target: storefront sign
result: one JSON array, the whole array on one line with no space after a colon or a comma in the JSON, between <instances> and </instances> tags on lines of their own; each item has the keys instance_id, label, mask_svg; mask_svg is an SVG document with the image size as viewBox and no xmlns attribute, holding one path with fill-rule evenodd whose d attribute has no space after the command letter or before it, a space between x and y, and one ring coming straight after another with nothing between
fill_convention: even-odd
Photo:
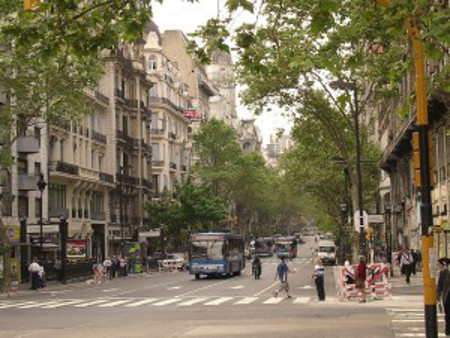
<instances>
[{"instance_id":1,"label":"storefront sign","mask_svg":"<svg viewBox=\"0 0 450 338\"><path fill-rule=\"evenodd\" d=\"M11 225L7 227L7 235L10 243L19 243L20 241L20 226L12 225Z\"/></svg>"},{"instance_id":2,"label":"storefront sign","mask_svg":"<svg viewBox=\"0 0 450 338\"><path fill-rule=\"evenodd\" d=\"M59 225L43 225L42 228L43 233L59 233ZM39 234L40 232L40 226L38 225L28 225L27 228L27 234Z\"/></svg>"},{"instance_id":3,"label":"storefront sign","mask_svg":"<svg viewBox=\"0 0 450 338\"><path fill-rule=\"evenodd\" d=\"M67 258L86 258L86 249L87 245L85 240L67 240Z\"/></svg>"}]
</instances>

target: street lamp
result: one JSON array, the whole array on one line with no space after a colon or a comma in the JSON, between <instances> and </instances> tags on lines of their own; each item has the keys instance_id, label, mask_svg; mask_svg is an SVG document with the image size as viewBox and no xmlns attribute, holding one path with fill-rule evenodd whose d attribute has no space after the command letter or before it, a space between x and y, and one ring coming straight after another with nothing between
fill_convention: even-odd
<instances>
[{"instance_id":1,"label":"street lamp","mask_svg":"<svg viewBox=\"0 0 450 338\"><path fill-rule=\"evenodd\" d=\"M120 251L123 256L124 238L124 230L123 209L123 174L125 169L130 169L133 167L131 166L127 164L128 165L120 166L119 169L120 173L119 178L119 214L120 224L121 238Z\"/></svg>"},{"instance_id":2,"label":"street lamp","mask_svg":"<svg viewBox=\"0 0 450 338\"><path fill-rule=\"evenodd\" d=\"M344 199L343 203L340 204L341 216L341 222L340 241L341 261L342 262L344 262L347 254L347 241L345 240L346 236L346 229L347 219L348 207L346 199Z\"/></svg>"},{"instance_id":3,"label":"street lamp","mask_svg":"<svg viewBox=\"0 0 450 338\"><path fill-rule=\"evenodd\" d=\"M47 185L47 184L44 179L44 175L40 172L38 183L37 181L37 186L40 192L40 208L39 215L40 215L39 219L40 235L40 253L42 256L43 252L43 193Z\"/></svg>"},{"instance_id":4,"label":"street lamp","mask_svg":"<svg viewBox=\"0 0 450 338\"><path fill-rule=\"evenodd\" d=\"M392 240L391 219L391 208L390 204L385 204L384 208L385 214L385 233L386 251L386 255L387 261L390 265L391 273L391 276L393 271L392 260Z\"/></svg>"},{"instance_id":5,"label":"street lamp","mask_svg":"<svg viewBox=\"0 0 450 338\"><path fill-rule=\"evenodd\" d=\"M360 225L360 254L364 256L365 247L364 228L363 205L362 183L361 172L361 149L359 131L359 125L358 116L359 118L357 90L356 82L347 82L340 80L330 83L330 86L334 89L338 89L342 90L353 91L354 99L354 108L352 111L353 115L355 132L356 144L356 164L357 178L358 198L358 202Z\"/></svg>"}]
</instances>

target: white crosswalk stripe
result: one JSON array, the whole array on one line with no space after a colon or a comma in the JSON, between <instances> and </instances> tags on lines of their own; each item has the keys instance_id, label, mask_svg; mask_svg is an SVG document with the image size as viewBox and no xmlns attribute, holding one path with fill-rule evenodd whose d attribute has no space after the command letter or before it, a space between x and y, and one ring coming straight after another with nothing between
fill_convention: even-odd
<instances>
[{"instance_id":1,"label":"white crosswalk stripe","mask_svg":"<svg viewBox=\"0 0 450 338\"><path fill-rule=\"evenodd\" d=\"M275 305L280 304L290 305L307 304L312 301L311 297L295 297L291 298L281 297L264 297L250 296L246 297L226 296L221 297L217 296L198 296L194 297L182 297L160 298L153 297L143 298L126 298L126 297L86 299L59 299L35 301L8 301L0 302L0 310L13 308L20 309L57 309L70 307L73 308L86 308L90 307L103 308L123 307L132 309L148 305L157 307L168 306L177 306L181 307L196 306L213 306L226 305L241 306L253 304ZM422 320L421 313L412 311L404 313L393 310L392 313L397 315L391 322L419 322ZM329 304L328 300L324 303Z\"/></svg>"},{"instance_id":2,"label":"white crosswalk stripe","mask_svg":"<svg viewBox=\"0 0 450 338\"><path fill-rule=\"evenodd\" d=\"M283 299L282 297L272 297L270 298L264 302L262 303L265 304L277 304L284 300Z\"/></svg>"},{"instance_id":3,"label":"white crosswalk stripe","mask_svg":"<svg viewBox=\"0 0 450 338\"><path fill-rule=\"evenodd\" d=\"M204 305L211 306L216 306L226 302L234 298L232 297L221 297L221 298L214 300L204 304Z\"/></svg>"},{"instance_id":4,"label":"white crosswalk stripe","mask_svg":"<svg viewBox=\"0 0 450 338\"><path fill-rule=\"evenodd\" d=\"M169 299L152 304L156 306L161 306L170 304L181 301L181 298L171 298L173 299Z\"/></svg>"},{"instance_id":5,"label":"white crosswalk stripe","mask_svg":"<svg viewBox=\"0 0 450 338\"><path fill-rule=\"evenodd\" d=\"M126 303L130 302L130 299L125 299L127 300L122 300L112 301L114 302L99 305L99 307L112 307Z\"/></svg>"},{"instance_id":6,"label":"white crosswalk stripe","mask_svg":"<svg viewBox=\"0 0 450 338\"><path fill-rule=\"evenodd\" d=\"M406 308L399 307L394 308L388 308L387 311L391 321L392 328L394 333L394 337L406 337L404 338L411 337L411 338L418 337L426 337L424 322L424 312L423 308L413 307ZM443 328L444 320L443 314L438 314L438 323L441 329ZM440 332L437 337L446 337L444 333Z\"/></svg>"},{"instance_id":7,"label":"white crosswalk stripe","mask_svg":"<svg viewBox=\"0 0 450 338\"><path fill-rule=\"evenodd\" d=\"M146 299L135 302L134 303L126 304L125 307L136 307L141 306L147 304L149 304L158 300L158 298L148 298L150 299Z\"/></svg>"},{"instance_id":8,"label":"white crosswalk stripe","mask_svg":"<svg viewBox=\"0 0 450 338\"><path fill-rule=\"evenodd\" d=\"M252 303L258 299L257 297L246 297L232 304L235 305L239 305L248 304Z\"/></svg>"},{"instance_id":9,"label":"white crosswalk stripe","mask_svg":"<svg viewBox=\"0 0 450 338\"><path fill-rule=\"evenodd\" d=\"M183 302L177 305L180 306L190 306L207 300L209 298L194 298L187 301Z\"/></svg>"}]
</instances>

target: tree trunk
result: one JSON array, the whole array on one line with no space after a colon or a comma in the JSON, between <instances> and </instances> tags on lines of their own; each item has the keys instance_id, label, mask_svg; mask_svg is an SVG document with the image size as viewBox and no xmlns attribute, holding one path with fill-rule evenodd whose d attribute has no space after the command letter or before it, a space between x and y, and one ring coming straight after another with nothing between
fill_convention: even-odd
<instances>
[{"instance_id":1,"label":"tree trunk","mask_svg":"<svg viewBox=\"0 0 450 338\"><path fill-rule=\"evenodd\" d=\"M9 293L11 285L10 270L10 251L9 242L7 234L7 227L3 223L2 219L0 217L0 251L3 251L3 293Z\"/></svg>"}]
</instances>

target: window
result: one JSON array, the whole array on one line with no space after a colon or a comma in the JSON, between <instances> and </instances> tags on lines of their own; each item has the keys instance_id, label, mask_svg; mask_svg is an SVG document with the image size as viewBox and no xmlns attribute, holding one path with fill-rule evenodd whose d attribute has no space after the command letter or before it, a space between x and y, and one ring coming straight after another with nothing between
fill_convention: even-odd
<instances>
[{"instance_id":1,"label":"window","mask_svg":"<svg viewBox=\"0 0 450 338\"><path fill-rule=\"evenodd\" d=\"M20 174L27 174L28 172L28 161L25 159L20 159L20 157L17 161L17 166L19 175Z\"/></svg>"},{"instance_id":2,"label":"window","mask_svg":"<svg viewBox=\"0 0 450 338\"><path fill-rule=\"evenodd\" d=\"M77 163L78 162L77 153L77 143L74 143L73 146L73 155L74 163Z\"/></svg>"},{"instance_id":3,"label":"window","mask_svg":"<svg viewBox=\"0 0 450 338\"><path fill-rule=\"evenodd\" d=\"M159 144L155 143L154 143L151 144L152 150L153 159L156 161L159 161L160 159L160 149Z\"/></svg>"},{"instance_id":4,"label":"window","mask_svg":"<svg viewBox=\"0 0 450 338\"><path fill-rule=\"evenodd\" d=\"M57 184L49 184L49 201L50 209L55 211L59 211L66 208L66 186Z\"/></svg>"},{"instance_id":5,"label":"window","mask_svg":"<svg viewBox=\"0 0 450 338\"><path fill-rule=\"evenodd\" d=\"M155 84L150 88L149 93L150 97L156 97L154 98L158 97L158 88L157 84Z\"/></svg>"},{"instance_id":6,"label":"window","mask_svg":"<svg viewBox=\"0 0 450 338\"><path fill-rule=\"evenodd\" d=\"M26 196L19 196L18 199L18 216L21 217L28 217L28 197Z\"/></svg>"},{"instance_id":7,"label":"window","mask_svg":"<svg viewBox=\"0 0 450 338\"><path fill-rule=\"evenodd\" d=\"M158 193L159 191L159 176L157 175L152 175L152 184L154 192Z\"/></svg>"},{"instance_id":8,"label":"window","mask_svg":"<svg viewBox=\"0 0 450 338\"><path fill-rule=\"evenodd\" d=\"M34 172L36 176L39 176L41 173L41 164L39 162L35 162L34 167L35 168Z\"/></svg>"},{"instance_id":9,"label":"window","mask_svg":"<svg viewBox=\"0 0 450 338\"><path fill-rule=\"evenodd\" d=\"M96 166L97 163L96 158L96 154L95 150L92 150L91 153L91 165L92 169L97 169Z\"/></svg>"},{"instance_id":10,"label":"window","mask_svg":"<svg viewBox=\"0 0 450 338\"><path fill-rule=\"evenodd\" d=\"M35 198L35 217L38 218L40 217L41 207L41 199L39 198Z\"/></svg>"},{"instance_id":11,"label":"window","mask_svg":"<svg viewBox=\"0 0 450 338\"><path fill-rule=\"evenodd\" d=\"M99 155L99 165L98 169L99 171L103 171L104 167L104 155L105 154L101 153Z\"/></svg>"},{"instance_id":12,"label":"window","mask_svg":"<svg viewBox=\"0 0 450 338\"><path fill-rule=\"evenodd\" d=\"M62 162L64 162L64 157L65 159L64 155L65 149L64 150L65 146L65 141L66 140L62 139L60 141L60 156L59 160Z\"/></svg>"},{"instance_id":13,"label":"window","mask_svg":"<svg viewBox=\"0 0 450 338\"><path fill-rule=\"evenodd\" d=\"M148 66L149 70L156 70L157 68L157 61L156 57L152 55L151 57L150 55L148 62Z\"/></svg>"}]
</instances>

